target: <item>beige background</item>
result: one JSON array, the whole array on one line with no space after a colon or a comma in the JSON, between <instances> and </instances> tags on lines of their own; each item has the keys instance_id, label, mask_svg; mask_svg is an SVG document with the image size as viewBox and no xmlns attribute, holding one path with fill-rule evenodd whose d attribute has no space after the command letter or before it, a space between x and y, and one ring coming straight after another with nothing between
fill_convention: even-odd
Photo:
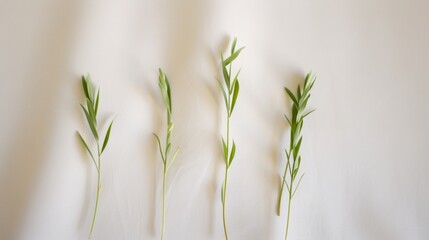
<instances>
[{"instance_id":1,"label":"beige background","mask_svg":"<svg viewBox=\"0 0 429 240\"><path fill-rule=\"evenodd\" d=\"M275 211L280 172L284 165L283 148L287 143L287 127L282 116L289 107L282 86L295 87L311 69L319 75L310 104L318 110L305 123L302 168L306 174L293 205L290 239L377 240L429 239L429 117L428 96L429 33L428 0L357 0L207 1L194 0L176 1L107 1L1 0L0 8L0 239L40 240L61 239L87 239L95 194L95 170L79 144L75 130L88 131L78 104L83 101L79 76L89 72L102 89L100 110L103 124L117 114L110 143L103 159L101 201L93 239L160 239L161 164L151 132L164 132L162 104L157 87L157 68L162 67L169 76L173 91L175 129L173 140L182 150L168 177L166 239L182 240L223 239L220 192L224 166L221 155L220 137L224 130L224 110L216 80L219 75L219 52L226 49L229 39L238 36L238 45L246 47L236 64L241 67L241 91L232 120L232 135L237 143L236 159L230 171L227 206L230 239L256 240L283 239L285 216L277 217Z\"/></svg>"}]
</instances>

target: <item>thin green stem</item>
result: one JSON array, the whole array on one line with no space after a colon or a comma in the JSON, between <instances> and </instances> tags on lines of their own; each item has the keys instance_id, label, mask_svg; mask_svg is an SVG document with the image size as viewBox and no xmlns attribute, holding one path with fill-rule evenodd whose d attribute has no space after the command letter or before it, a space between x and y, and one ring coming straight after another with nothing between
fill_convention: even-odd
<instances>
[{"instance_id":1,"label":"thin green stem","mask_svg":"<svg viewBox=\"0 0 429 240\"><path fill-rule=\"evenodd\" d=\"M169 152L167 151L167 147L170 143L170 135L171 133L169 127L170 129L171 121L171 117L169 113L167 111L167 133L165 147L165 155L163 171L162 193L162 225L161 240L164 240L165 228L165 198L166 184L166 180L168 165L168 158Z\"/></svg>"},{"instance_id":2,"label":"thin green stem","mask_svg":"<svg viewBox=\"0 0 429 240\"><path fill-rule=\"evenodd\" d=\"M164 240L164 236L165 222L165 199L166 181L166 177L167 171L166 164L164 164L163 179L162 196L162 231L161 240Z\"/></svg>"},{"instance_id":3,"label":"thin green stem","mask_svg":"<svg viewBox=\"0 0 429 240\"><path fill-rule=\"evenodd\" d=\"M91 238L94 226L97 212L99 199L99 195L101 187L101 170L100 172L101 167L100 162L101 164L100 157L101 157L99 153L98 155L98 164L97 173L98 177L97 178L97 185L96 200L95 205L92 222L90 231L88 239L90 239Z\"/></svg>"},{"instance_id":4,"label":"thin green stem","mask_svg":"<svg viewBox=\"0 0 429 240\"><path fill-rule=\"evenodd\" d=\"M230 118L231 114L229 108L228 110L227 125L227 145L228 155L229 153L229 149L230 133ZM228 99L228 105L230 105L231 96L229 94ZM228 159L226 159L227 161L228 163ZM228 164L227 165L228 167Z\"/></svg>"},{"instance_id":5,"label":"thin green stem","mask_svg":"<svg viewBox=\"0 0 429 240\"><path fill-rule=\"evenodd\" d=\"M290 167L290 154L289 157L287 155L287 161L284 172L283 176L280 190L279 195L277 206L277 215L280 216L281 210L281 204L284 187L284 186L286 182L287 171ZM290 148L289 153L292 152L292 148ZM291 175L292 175L292 171L289 171ZM292 185L288 187L291 188L292 186Z\"/></svg>"},{"instance_id":6,"label":"thin green stem","mask_svg":"<svg viewBox=\"0 0 429 240\"><path fill-rule=\"evenodd\" d=\"M288 191L288 205L287 216L286 229L285 236L285 240L287 240L288 236L288 232L290 221L291 204L293 196L292 187L293 189L294 178L291 173L290 178L290 185ZM294 167L294 164L293 165ZM293 167L292 168L293 170Z\"/></svg>"},{"instance_id":7,"label":"thin green stem","mask_svg":"<svg viewBox=\"0 0 429 240\"><path fill-rule=\"evenodd\" d=\"M223 210L222 208L223 214L223 222L224 232L226 240L228 240L228 235L226 223L226 195L227 187L228 175L228 171L226 168L225 175L223 193L224 198L223 201Z\"/></svg>"},{"instance_id":8,"label":"thin green stem","mask_svg":"<svg viewBox=\"0 0 429 240\"><path fill-rule=\"evenodd\" d=\"M291 203L292 197L291 192L289 190L289 194L288 209L287 220L286 225L285 240L289 239L288 238L288 232L290 220Z\"/></svg>"},{"instance_id":9,"label":"thin green stem","mask_svg":"<svg viewBox=\"0 0 429 240\"><path fill-rule=\"evenodd\" d=\"M225 175L223 191L223 203L222 208L223 218L223 222L224 232L226 240L228 240L228 235L226 223L226 193L228 176L229 160L229 152L230 132L230 112L228 108L227 127L227 131L226 136L227 134L227 157L225 160L226 162ZM228 106L230 102L230 94L228 97Z\"/></svg>"}]
</instances>

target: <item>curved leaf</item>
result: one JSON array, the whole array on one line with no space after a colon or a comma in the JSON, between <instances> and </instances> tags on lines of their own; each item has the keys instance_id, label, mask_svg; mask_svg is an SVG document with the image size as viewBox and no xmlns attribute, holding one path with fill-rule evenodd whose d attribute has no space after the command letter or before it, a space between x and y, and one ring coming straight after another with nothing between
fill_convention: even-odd
<instances>
[{"instance_id":1,"label":"curved leaf","mask_svg":"<svg viewBox=\"0 0 429 240\"><path fill-rule=\"evenodd\" d=\"M153 134L156 138L158 145L159 151L163 162L165 165L165 161L164 154L162 152L162 146L159 138L157 134L153 133Z\"/></svg>"},{"instance_id":2,"label":"curved leaf","mask_svg":"<svg viewBox=\"0 0 429 240\"><path fill-rule=\"evenodd\" d=\"M236 42L237 42L237 38L234 38L231 48L231 55L235 52Z\"/></svg>"},{"instance_id":3,"label":"curved leaf","mask_svg":"<svg viewBox=\"0 0 429 240\"><path fill-rule=\"evenodd\" d=\"M230 166L234 158L236 150L236 146L234 140L233 143L230 156L229 159L229 163L228 165Z\"/></svg>"},{"instance_id":4,"label":"curved leaf","mask_svg":"<svg viewBox=\"0 0 429 240\"><path fill-rule=\"evenodd\" d=\"M83 74L82 76L82 84L86 98L90 98L89 95L87 81L85 76Z\"/></svg>"},{"instance_id":5,"label":"curved leaf","mask_svg":"<svg viewBox=\"0 0 429 240\"><path fill-rule=\"evenodd\" d=\"M89 153L94 164L97 169L98 169L98 166L92 153L86 142L79 132L77 132L78 135L82 143L86 149L88 153Z\"/></svg>"},{"instance_id":6,"label":"curved leaf","mask_svg":"<svg viewBox=\"0 0 429 240\"><path fill-rule=\"evenodd\" d=\"M284 87L284 89L293 102L297 105L298 105L298 102L293 93L286 87Z\"/></svg>"},{"instance_id":7,"label":"curved leaf","mask_svg":"<svg viewBox=\"0 0 429 240\"><path fill-rule=\"evenodd\" d=\"M95 115L96 117L98 112L99 102L100 90L98 90L97 97L96 96L95 111Z\"/></svg>"},{"instance_id":8,"label":"curved leaf","mask_svg":"<svg viewBox=\"0 0 429 240\"><path fill-rule=\"evenodd\" d=\"M114 121L113 119L112 122L110 124L105 136L101 152L102 154L105 149L108 143L110 135L112 125Z\"/></svg>"},{"instance_id":9,"label":"curved leaf","mask_svg":"<svg viewBox=\"0 0 429 240\"><path fill-rule=\"evenodd\" d=\"M224 100L225 105L228 110L228 102L226 93L224 88L222 84L219 80L217 80L220 86Z\"/></svg>"},{"instance_id":10,"label":"curved leaf","mask_svg":"<svg viewBox=\"0 0 429 240\"><path fill-rule=\"evenodd\" d=\"M231 108L230 115L231 115L234 109L238 95L239 91L239 82L237 81L235 81L234 87L234 91L233 95Z\"/></svg>"},{"instance_id":11,"label":"curved leaf","mask_svg":"<svg viewBox=\"0 0 429 240\"><path fill-rule=\"evenodd\" d=\"M226 64L225 66L223 59L223 57L221 54L222 64L221 62L222 67L222 71L224 79L225 82L227 87L228 91L230 90L230 77L226 68Z\"/></svg>"},{"instance_id":12,"label":"curved leaf","mask_svg":"<svg viewBox=\"0 0 429 240\"><path fill-rule=\"evenodd\" d=\"M227 165L228 165L228 148L223 138L222 137L222 142L223 148L224 158Z\"/></svg>"},{"instance_id":13,"label":"curved leaf","mask_svg":"<svg viewBox=\"0 0 429 240\"><path fill-rule=\"evenodd\" d=\"M243 47L239 49L235 52L229 57L223 61L223 63L226 67L228 65L238 57L240 53L244 48L245 47Z\"/></svg>"},{"instance_id":14,"label":"curved leaf","mask_svg":"<svg viewBox=\"0 0 429 240\"><path fill-rule=\"evenodd\" d=\"M87 119L87 121L93 134L94 138L98 141L98 135L94 119L92 119L90 115L83 105L81 103L80 105L84 112Z\"/></svg>"}]
</instances>

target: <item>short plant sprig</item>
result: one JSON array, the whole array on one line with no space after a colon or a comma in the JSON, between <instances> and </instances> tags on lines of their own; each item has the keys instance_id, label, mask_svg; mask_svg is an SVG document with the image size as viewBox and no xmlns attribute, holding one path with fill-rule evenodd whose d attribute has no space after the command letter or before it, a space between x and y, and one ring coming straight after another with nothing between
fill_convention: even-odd
<instances>
[{"instance_id":1,"label":"short plant sprig","mask_svg":"<svg viewBox=\"0 0 429 240\"><path fill-rule=\"evenodd\" d=\"M177 148L172 157L170 161L169 156L172 147L170 139L174 124L172 120L172 113L171 92L170 85L167 77L163 71L159 68L159 79L158 83L162 96L164 105L166 109L167 123L167 131L166 135L164 148L163 148L159 137L157 134L153 133L157 141L160 154L163 164L163 169L162 192L162 228L161 239L164 240L165 220L165 202L166 180L167 174L170 167L176 158L179 148Z\"/></svg>"},{"instance_id":2,"label":"short plant sprig","mask_svg":"<svg viewBox=\"0 0 429 240\"><path fill-rule=\"evenodd\" d=\"M86 118L88 124L90 128L92 135L97 147L96 154L91 151L89 146L80 133L78 131L78 135L83 145L89 154L93 162L97 172L97 182L96 199L90 232L88 238L89 239L91 238L96 218L101 187L101 157L103 153L107 146L109 139L112 126L114 120L111 121L101 145L100 142L98 129L97 116L99 104L100 90L97 90L92 83L89 75L85 76L82 76L82 84L84 92L86 99L86 105L80 104Z\"/></svg>"},{"instance_id":3,"label":"short plant sprig","mask_svg":"<svg viewBox=\"0 0 429 240\"><path fill-rule=\"evenodd\" d=\"M224 181L222 185L221 191L222 213L223 219L223 223L225 238L228 240L228 234L226 222L226 198L227 188L228 174L228 170L232 163L233 162L236 150L236 146L235 141L232 140L232 144L231 145L230 132L230 119L234 109L238 95L239 91L239 83L238 79L239 71L232 77L232 65L233 61L237 58L244 47L237 50L235 49L237 40L238 39L234 39L231 48L231 55L225 59L221 53L221 63L224 82L219 82L222 92L225 104L227 114L226 125L226 141L222 137L222 142L225 164L226 164Z\"/></svg>"},{"instance_id":4,"label":"short plant sprig","mask_svg":"<svg viewBox=\"0 0 429 240\"><path fill-rule=\"evenodd\" d=\"M286 164L281 183L277 207L277 214L280 216L282 197L284 187L286 186L288 198L288 205L285 238L287 240L290 218L291 202L295 194L304 175L305 174L301 174L297 182L296 180L300 169L301 159L300 149L303 137L301 133L305 117L315 110L307 111L307 103L311 95L310 92L314 84L316 77L311 72L306 75L303 88L302 86L298 85L295 96L291 90L286 87L284 88L286 93L292 102L292 114L291 118L285 117L290 127L290 139L289 150L285 149L286 160Z\"/></svg>"}]
</instances>

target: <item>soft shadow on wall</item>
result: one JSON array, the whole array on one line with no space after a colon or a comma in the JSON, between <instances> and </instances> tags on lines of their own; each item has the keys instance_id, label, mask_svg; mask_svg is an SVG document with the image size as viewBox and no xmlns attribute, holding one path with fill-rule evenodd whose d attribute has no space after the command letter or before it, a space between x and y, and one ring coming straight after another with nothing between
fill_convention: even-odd
<instances>
[{"instance_id":1,"label":"soft shadow on wall","mask_svg":"<svg viewBox=\"0 0 429 240\"><path fill-rule=\"evenodd\" d=\"M20 79L8 79L12 81L24 81L23 89L14 90L21 101L21 106L19 110L24 117L14 124L14 131L12 136L2 136L10 140L6 152L0 153L0 158L4 161L0 174L0 190L2 194L0 208L0 239L17 239L29 204L33 195L33 190L36 186L49 149L49 143L53 133L52 129L56 113L56 101L59 91L68 79L63 79L67 72L67 61L72 37L75 31L74 24L80 5L78 1L74 1L67 3L58 3L52 1L47 24L50 28L45 30L39 39L35 38L28 38L31 43L38 42L37 50L32 60L33 65L24 67L31 70ZM28 25L23 29L15 29L10 31L28 31ZM19 49L21 46L12 46ZM18 12L16 8L12 12Z\"/></svg>"}]
</instances>

